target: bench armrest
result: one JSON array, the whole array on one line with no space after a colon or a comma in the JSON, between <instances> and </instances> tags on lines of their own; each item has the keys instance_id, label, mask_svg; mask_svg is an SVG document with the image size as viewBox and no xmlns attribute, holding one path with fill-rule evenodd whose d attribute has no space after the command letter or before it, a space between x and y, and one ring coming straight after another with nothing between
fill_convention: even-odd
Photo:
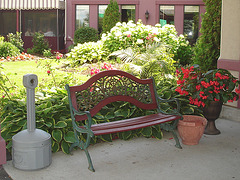
<instances>
[{"instance_id":1,"label":"bench armrest","mask_svg":"<svg viewBox=\"0 0 240 180\"><path fill-rule=\"evenodd\" d=\"M75 118L75 115L82 115L86 114L88 118L87 121L86 125L84 125L85 129L81 128L76 124L75 119L72 119L73 125L76 130L81 133L86 133L90 135L92 138L94 135L91 129L92 122L92 118L90 112L88 111L78 111L74 108L72 106L73 113Z\"/></svg>"},{"instance_id":2,"label":"bench armrest","mask_svg":"<svg viewBox=\"0 0 240 180\"><path fill-rule=\"evenodd\" d=\"M175 98L170 99L166 99L160 98L159 96L157 97L158 101L158 109L162 112L166 114L169 114L167 113L162 111L160 107L159 103L168 102L174 102L175 101L177 106L176 113L176 115L182 116L180 113L180 105L179 100Z\"/></svg>"}]
</instances>

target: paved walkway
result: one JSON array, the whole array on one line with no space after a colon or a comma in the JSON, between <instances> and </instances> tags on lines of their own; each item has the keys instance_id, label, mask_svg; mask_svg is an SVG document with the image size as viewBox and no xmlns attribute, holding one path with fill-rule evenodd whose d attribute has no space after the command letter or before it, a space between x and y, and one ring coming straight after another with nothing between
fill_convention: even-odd
<instances>
[{"instance_id":1,"label":"paved walkway","mask_svg":"<svg viewBox=\"0 0 240 180\"><path fill-rule=\"evenodd\" d=\"M100 143L89 147L89 151L92 157L94 166L96 171L95 173L89 171L86 157L83 151L79 150L75 150L72 155L66 155L61 152L54 153L52 157L53 162L50 166L41 170L33 171L24 171L13 168L11 160L3 166L5 170L13 180L77 180L81 179L94 180L160 180L160 179L173 180L177 179L182 180L240 180L240 122L218 119L217 126L221 130L221 135L204 135L198 145L191 146L183 145L183 149L181 150L174 147L175 142L169 133L164 133L164 137L161 141L151 138L136 138L128 141L116 140L110 143Z\"/></svg>"}]
</instances>

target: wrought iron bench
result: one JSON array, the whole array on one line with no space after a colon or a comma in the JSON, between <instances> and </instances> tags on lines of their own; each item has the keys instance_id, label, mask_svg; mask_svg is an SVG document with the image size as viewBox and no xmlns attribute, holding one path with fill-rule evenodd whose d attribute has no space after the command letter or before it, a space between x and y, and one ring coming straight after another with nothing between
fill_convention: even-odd
<instances>
[{"instance_id":1,"label":"wrought iron bench","mask_svg":"<svg viewBox=\"0 0 240 180\"><path fill-rule=\"evenodd\" d=\"M81 85L77 86L72 86L66 85L66 89L68 93L72 123L76 141L70 146L70 153L74 147L79 147L85 151L88 161L90 170L95 172L89 153L87 149L93 136L115 133L138 129L159 124L161 124L161 128L171 131L176 142L176 147L181 148L178 138L174 130L175 130L179 119L181 119L181 114L166 114L160 109L159 102L165 101L157 96L153 77L150 79L139 79L128 73L117 70L110 70L106 71L103 71L91 77L88 81ZM98 113L101 109L108 104L117 101L125 101L131 103L140 108L145 109L154 109L158 112L155 114L128 119L98 124L93 124L92 117ZM86 134L86 142L82 141L78 136L78 133ZM85 121L85 125L79 127L75 121ZM177 101L177 110L179 110L179 105ZM167 122L173 122L171 123L165 123Z\"/></svg>"}]
</instances>

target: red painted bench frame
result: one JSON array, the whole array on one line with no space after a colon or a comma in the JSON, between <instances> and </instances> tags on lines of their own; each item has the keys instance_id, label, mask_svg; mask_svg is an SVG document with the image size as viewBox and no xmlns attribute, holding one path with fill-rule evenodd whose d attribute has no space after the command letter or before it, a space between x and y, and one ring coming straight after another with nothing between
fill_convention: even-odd
<instances>
[{"instance_id":1,"label":"red painted bench frame","mask_svg":"<svg viewBox=\"0 0 240 180\"><path fill-rule=\"evenodd\" d=\"M132 75L123 71L117 70L110 70L106 71L103 71L93 76L87 81L83 84L78 86L72 86L66 85L66 89L68 93L69 102L70 106L70 110L76 142L70 146L70 153L75 146L84 150L87 156L89 164L89 168L91 171L95 171L93 167L91 159L87 149L88 145L89 147L90 139L95 135L99 135L108 134L132 130L138 129L163 123L165 123L162 128L171 131L176 142L176 147L181 148L178 138L175 132L176 127L178 122L181 118L181 114L167 114L160 109L159 102L170 101L161 99L157 95L154 80L153 78L147 79L139 79ZM104 79L104 83L108 84L108 77L111 82L111 78L115 78L117 77L121 77L135 83L148 86L149 88L148 96L151 102L145 103L140 101L136 98L126 95L126 91L122 90L120 94L112 95L105 97L99 102L91 108L86 110L82 109L79 104L77 98L77 93L85 92L81 97L87 97L91 101L90 95L86 96L86 92L92 94L88 91L91 91L91 87L93 88L94 83ZM112 122L97 124L92 124L92 117L101 110L101 108L108 104L117 101L122 101L129 102L140 108L145 109L157 109L158 113L150 115ZM80 141L78 137L77 132L83 133L87 134L86 142ZM85 126L78 127L75 121L86 121ZM177 109L179 110L179 105L177 100L173 99L172 101L176 101L177 105ZM113 90L118 90L122 87L115 87L114 85ZM101 89L95 89L92 91L101 91ZM174 121L172 123L167 123L166 122ZM127 89L125 85L123 88ZM118 79L121 81L121 78ZM107 88L103 89L106 90Z\"/></svg>"}]
</instances>

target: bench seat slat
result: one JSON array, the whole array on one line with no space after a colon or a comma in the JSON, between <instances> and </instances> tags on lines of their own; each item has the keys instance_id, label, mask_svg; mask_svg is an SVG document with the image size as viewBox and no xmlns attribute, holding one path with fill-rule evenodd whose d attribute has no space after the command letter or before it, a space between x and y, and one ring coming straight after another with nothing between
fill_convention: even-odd
<instances>
[{"instance_id":1,"label":"bench seat slat","mask_svg":"<svg viewBox=\"0 0 240 180\"><path fill-rule=\"evenodd\" d=\"M95 135L101 135L105 134L114 133L125 131L133 130L150 126L156 125L162 123L179 119L179 116L171 115L167 115L159 113L158 114L154 114L145 116L139 117L123 120L106 123L96 124L91 126L91 129Z\"/></svg>"}]
</instances>

